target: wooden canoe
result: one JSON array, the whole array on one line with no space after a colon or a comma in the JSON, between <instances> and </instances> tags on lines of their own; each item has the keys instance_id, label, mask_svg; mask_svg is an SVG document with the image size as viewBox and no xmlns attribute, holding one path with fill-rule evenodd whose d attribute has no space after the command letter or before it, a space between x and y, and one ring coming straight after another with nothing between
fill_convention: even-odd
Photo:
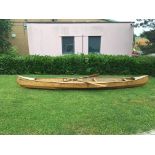
<instances>
[{"instance_id":1,"label":"wooden canoe","mask_svg":"<svg viewBox=\"0 0 155 155\"><path fill-rule=\"evenodd\" d=\"M107 78L91 76L84 77L78 78L32 78L20 76L17 77L17 82L20 86L28 88L50 89L104 89L121 88L125 88L132 87L141 86L147 83L148 79L148 75L142 75L144 76L134 77L115 78Z\"/></svg>"}]
</instances>

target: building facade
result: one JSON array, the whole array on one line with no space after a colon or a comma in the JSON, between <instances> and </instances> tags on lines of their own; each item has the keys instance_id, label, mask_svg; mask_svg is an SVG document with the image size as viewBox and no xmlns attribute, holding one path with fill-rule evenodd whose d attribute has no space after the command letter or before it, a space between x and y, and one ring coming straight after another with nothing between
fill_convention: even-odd
<instances>
[{"instance_id":1,"label":"building facade","mask_svg":"<svg viewBox=\"0 0 155 155\"><path fill-rule=\"evenodd\" d=\"M65 54L84 54L95 53L115 55L131 55L133 46L133 29L132 22L115 22L100 20L88 20L82 21L78 20L66 21L61 20L57 21L36 21L31 20L18 23L19 26L14 26L14 30L12 33L12 43L20 50L22 54L39 55L46 55L57 56Z\"/></svg>"}]
</instances>

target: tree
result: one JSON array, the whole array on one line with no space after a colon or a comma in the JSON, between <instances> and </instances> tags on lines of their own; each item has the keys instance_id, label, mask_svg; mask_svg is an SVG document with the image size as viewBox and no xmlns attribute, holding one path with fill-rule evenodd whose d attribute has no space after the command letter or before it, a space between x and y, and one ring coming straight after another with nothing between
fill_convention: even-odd
<instances>
[{"instance_id":1,"label":"tree","mask_svg":"<svg viewBox=\"0 0 155 155\"><path fill-rule=\"evenodd\" d=\"M12 29L12 24L11 20L7 19L0 19L0 51L1 53L7 51L10 47L11 45L9 41L9 36Z\"/></svg>"},{"instance_id":2,"label":"tree","mask_svg":"<svg viewBox=\"0 0 155 155\"><path fill-rule=\"evenodd\" d=\"M155 19L137 19L135 23L135 27L141 27L146 28L155 29Z\"/></svg>"},{"instance_id":3,"label":"tree","mask_svg":"<svg viewBox=\"0 0 155 155\"><path fill-rule=\"evenodd\" d=\"M140 27L147 28L150 30L148 31L144 31L140 36L140 37L147 38L149 41L147 46L140 46L140 49L145 53L143 54L155 53L155 19L138 19L136 23L135 24L136 27Z\"/></svg>"},{"instance_id":4,"label":"tree","mask_svg":"<svg viewBox=\"0 0 155 155\"><path fill-rule=\"evenodd\" d=\"M155 53L155 28L154 30L146 31L141 34L141 37L147 38L149 41L147 46L140 46L141 49L144 53L145 54Z\"/></svg>"},{"instance_id":5,"label":"tree","mask_svg":"<svg viewBox=\"0 0 155 155\"><path fill-rule=\"evenodd\" d=\"M153 30L143 32L140 36L145 38L150 39L148 40L152 43L155 43L155 29Z\"/></svg>"}]
</instances>

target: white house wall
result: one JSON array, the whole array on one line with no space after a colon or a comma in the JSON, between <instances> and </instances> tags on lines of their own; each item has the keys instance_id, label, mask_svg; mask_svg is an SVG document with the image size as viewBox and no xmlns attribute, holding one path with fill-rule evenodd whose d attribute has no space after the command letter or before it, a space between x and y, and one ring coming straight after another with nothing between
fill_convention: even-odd
<instances>
[{"instance_id":1,"label":"white house wall","mask_svg":"<svg viewBox=\"0 0 155 155\"><path fill-rule=\"evenodd\" d=\"M131 55L132 50L133 38L133 28L130 23L52 23L28 23L27 26L28 35L29 53L32 55L36 54L39 55L54 55L52 56L62 55L62 42L61 37L64 36L74 36L75 48L75 53L79 54L81 53L88 54L88 36L101 36L101 46L100 53L104 54L121 55ZM82 44L82 39L83 41L83 47Z\"/></svg>"}]
</instances>

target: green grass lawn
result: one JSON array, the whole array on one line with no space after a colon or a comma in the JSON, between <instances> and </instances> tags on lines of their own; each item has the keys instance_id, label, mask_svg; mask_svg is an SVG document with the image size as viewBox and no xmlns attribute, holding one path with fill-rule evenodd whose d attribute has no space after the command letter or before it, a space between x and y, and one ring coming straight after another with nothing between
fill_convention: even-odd
<instances>
[{"instance_id":1,"label":"green grass lawn","mask_svg":"<svg viewBox=\"0 0 155 155\"><path fill-rule=\"evenodd\" d=\"M16 76L1 75L0 78L0 134L70 134L137 134L155 128L155 78L150 77L149 83L142 87L124 89L106 90L44 90L28 89L20 87L16 82ZM52 77L59 77L57 76L49 76Z\"/></svg>"}]
</instances>

